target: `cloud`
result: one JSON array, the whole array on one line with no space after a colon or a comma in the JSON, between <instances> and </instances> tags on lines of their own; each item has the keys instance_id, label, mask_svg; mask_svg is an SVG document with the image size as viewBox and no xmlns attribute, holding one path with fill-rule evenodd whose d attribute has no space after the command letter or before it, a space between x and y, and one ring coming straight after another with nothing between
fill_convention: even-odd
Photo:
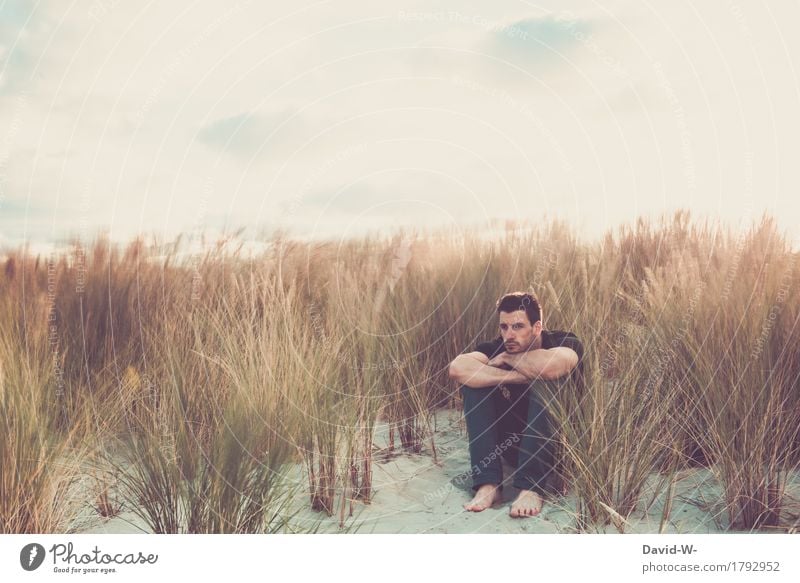
<instances>
[{"instance_id":1,"label":"cloud","mask_svg":"<svg viewBox=\"0 0 800 583\"><path fill-rule=\"evenodd\" d=\"M214 148L238 157L249 158L260 153L265 154L278 143L285 143L287 137L300 127L301 123L298 117L292 117L295 111L286 110L270 114L262 114L250 112L243 113L224 118L218 119L203 127L198 134L199 141Z\"/></svg>"},{"instance_id":2,"label":"cloud","mask_svg":"<svg viewBox=\"0 0 800 583\"><path fill-rule=\"evenodd\" d=\"M317 225L333 227L335 222L372 224L381 220L388 224L438 225L455 223L459 219L477 219L486 218L486 210L476 194L468 191L463 184L457 182L459 176L446 175L422 168L399 168L364 177L356 182L312 191L298 201L297 208L287 207L284 211L312 218ZM473 187L482 181L477 173L468 180ZM436 155L431 149L428 154L435 159ZM359 229L351 225L350 230Z\"/></svg>"},{"instance_id":3,"label":"cloud","mask_svg":"<svg viewBox=\"0 0 800 583\"><path fill-rule=\"evenodd\" d=\"M37 11L40 3L30 0L6 0L0 4L0 96L13 94L30 71L33 61L31 31L41 25L39 18L42 10Z\"/></svg>"},{"instance_id":4,"label":"cloud","mask_svg":"<svg viewBox=\"0 0 800 583\"><path fill-rule=\"evenodd\" d=\"M365 215L391 218L400 215L406 215L414 219L420 209L421 198L430 205L441 206L448 197L433 187L435 181L426 181L426 188L422 190L409 188L407 179L400 175L393 178L398 184L393 185L387 181L371 181L359 184L350 185L337 191L327 190L311 193L302 200L308 211L318 212L321 216L327 213L334 212L352 216ZM420 193L414 196L414 192Z\"/></svg>"},{"instance_id":5,"label":"cloud","mask_svg":"<svg viewBox=\"0 0 800 583\"><path fill-rule=\"evenodd\" d=\"M671 204L728 217L769 204L788 226L800 224L800 206L789 196L800 184L791 170L800 134L794 59L800 52L800 37L790 34L800 6L782 2L764 8L713 0L690 11L666 2L656 10L631 0L617 0L590 7L579 0L545 0L536 6L491 4L474 0L443 0L433 8L422 0L403 0L390 6L346 0L334 3L238 2L229 12L206 0L191 4L93 1L81 7L44 0L0 0L0 143L0 231L5 236L47 236L106 224L119 239L146 229L163 231L228 224L232 227L268 222L334 236L353 222L375 226L498 217L506 213L535 217L539 209L572 214L592 234L646 212L662 212Z\"/></svg>"},{"instance_id":6,"label":"cloud","mask_svg":"<svg viewBox=\"0 0 800 583\"><path fill-rule=\"evenodd\" d=\"M56 209L56 201L33 200L29 198L11 197L0 198L0 231L6 239L7 243L20 243L27 239L33 239L41 241L51 241L57 239L67 231L62 232L62 226L65 224L75 228L81 218L75 209L69 208L62 205Z\"/></svg>"},{"instance_id":7,"label":"cloud","mask_svg":"<svg viewBox=\"0 0 800 583\"><path fill-rule=\"evenodd\" d=\"M0 219L11 219L18 218L22 215L30 210L37 210L34 205L33 209L30 208L30 201L16 198L2 198L0 201Z\"/></svg>"},{"instance_id":8,"label":"cloud","mask_svg":"<svg viewBox=\"0 0 800 583\"><path fill-rule=\"evenodd\" d=\"M506 25L491 25L492 30L489 34L488 46L491 51L503 57L515 60L521 59L527 62L544 62L558 59L558 55L577 45L591 33L593 26L588 20L549 15L544 17L534 17L521 19Z\"/></svg>"}]
</instances>

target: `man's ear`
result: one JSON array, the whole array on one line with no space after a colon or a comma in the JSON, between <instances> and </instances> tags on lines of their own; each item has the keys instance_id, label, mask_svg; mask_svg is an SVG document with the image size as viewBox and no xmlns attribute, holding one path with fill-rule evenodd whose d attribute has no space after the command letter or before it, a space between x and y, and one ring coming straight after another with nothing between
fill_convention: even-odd
<instances>
[{"instance_id":1,"label":"man's ear","mask_svg":"<svg viewBox=\"0 0 800 583\"><path fill-rule=\"evenodd\" d=\"M537 335L541 332L542 328L543 328L541 320L537 320L537 321L534 325L534 330Z\"/></svg>"}]
</instances>

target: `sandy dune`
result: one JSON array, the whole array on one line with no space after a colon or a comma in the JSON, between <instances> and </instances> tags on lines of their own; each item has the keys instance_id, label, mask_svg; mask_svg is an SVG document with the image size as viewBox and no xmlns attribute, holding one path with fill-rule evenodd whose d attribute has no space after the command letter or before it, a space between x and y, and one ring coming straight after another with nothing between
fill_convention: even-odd
<instances>
[{"instance_id":1,"label":"sandy dune","mask_svg":"<svg viewBox=\"0 0 800 583\"><path fill-rule=\"evenodd\" d=\"M466 439L460 426L461 412L449 410L438 413L436 440L439 460L436 464L428 451L418 454L397 453L377 456L373 467L374 492L371 504L352 503L353 515L346 518L346 531L362 533L574 533L576 498L572 493L566 496L547 499L541 515L535 518L513 519L508 516L510 504L517 491L507 483L504 488L504 503L480 513L470 513L463 510L462 504L470 498L469 481L463 474L470 467ZM664 533L710 533L724 531L728 521L720 506L721 493L710 470L694 469L680 474L672 509ZM127 511L108 521L86 512L81 533L125 533L148 532L136 516ZM652 492L645 492L638 510L628 521L625 532L659 533L663 498L659 495L645 514L644 508L652 498ZM321 520L319 532L339 532L339 516L328 517L309 509L307 496L301 495L298 499L293 523L300 529ZM382 447L386 442L386 426L379 426L375 444ZM796 496L800 491L796 475L789 490ZM618 530L611 524L595 531L614 533ZM510 481L513 468L505 466L506 481ZM657 482L659 476L653 475L652 486Z\"/></svg>"}]
</instances>

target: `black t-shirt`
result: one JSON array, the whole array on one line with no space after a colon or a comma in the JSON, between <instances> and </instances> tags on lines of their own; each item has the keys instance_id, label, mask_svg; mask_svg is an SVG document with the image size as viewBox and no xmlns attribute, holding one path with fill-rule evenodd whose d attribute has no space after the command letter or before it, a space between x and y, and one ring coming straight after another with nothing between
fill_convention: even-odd
<instances>
[{"instance_id":1,"label":"black t-shirt","mask_svg":"<svg viewBox=\"0 0 800 583\"><path fill-rule=\"evenodd\" d=\"M548 349L563 346L574 350L577 354L579 359L578 364L572 372L570 376L574 378L583 374L583 346L581 342L575 334L571 332L559 330L542 330L541 334L542 340L542 349ZM505 351L504 344L501 337L497 337L496 339L478 343L475 350L484 354L490 359L499 354Z\"/></svg>"}]
</instances>

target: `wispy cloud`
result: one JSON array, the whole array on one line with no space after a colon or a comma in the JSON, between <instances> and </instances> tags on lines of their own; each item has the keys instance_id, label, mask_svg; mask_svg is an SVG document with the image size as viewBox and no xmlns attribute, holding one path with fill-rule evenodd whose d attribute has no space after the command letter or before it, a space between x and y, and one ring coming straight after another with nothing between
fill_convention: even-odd
<instances>
[{"instance_id":1,"label":"wispy cloud","mask_svg":"<svg viewBox=\"0 0 800 583\"><path fill-rule=\"evenodd\" d=\"M216 120L202 128L198 135L199 141L229 154L239 157L250 157L260 154L266 155L270 153L270 149L285 142L288 136L299 128L301 124L301 118L295 116L293 111L287 110L266 115L252 112L247 112Z\"/></svg>"},{"instance_id":2,"label":"wispy cloud","mask_svg":"<svg viewBox=\"0 0 800 583\"><path fill-rule=\"evenodd\" d=\"M30 41L30 30L37 22L39 4L33 0L5 0L0 5L0 95L6 95L13 94L30 71L32 65Z\"/></svg>"},{"instance_id":3,"label":"wispy cloud","mask_svg":"<svg viewBox=\"0 0 800 583\"><path fill-rule=\"evenodd\" d=\"M800 41L788 25L800 16L800 6L786 2L763 7L709 0L689 11L674 2L652 7L630 0L615 0L596 7L580 0L542 0L536 7L466 0L399 0L391 5L359 1L239 2L229 13L207 0L192 3L92 1L82 6L48 0L0 0L0 233L56 237L83 225L87 234L104 223L120 239L150 228L168 233L227 222L233 227L267 222L317 233L352 232L352 225L466 221L475 218L536 216L543 210L573 220L590 236L635 217L681 207L727 219L768 206L788 225L800 225L800 206L789 195L800 188L800 176L787 171L799 146L798 81L793 77Z\"/></svg>"},{"instance_id":4,"label":"wispy cloud","mask_svg":"<svg viewBox=\"0 0 800 583\"><path fill-rule=\"evenodd\" d=\"M534 17L521 19L506 25L496 26L489 34L488 46L493 52L510 59L540 62L558 60L559 54L579 45L582 38L587 38L594 26L587 20L549 15L544 17Z\"/></svg>"}]
</instances>

